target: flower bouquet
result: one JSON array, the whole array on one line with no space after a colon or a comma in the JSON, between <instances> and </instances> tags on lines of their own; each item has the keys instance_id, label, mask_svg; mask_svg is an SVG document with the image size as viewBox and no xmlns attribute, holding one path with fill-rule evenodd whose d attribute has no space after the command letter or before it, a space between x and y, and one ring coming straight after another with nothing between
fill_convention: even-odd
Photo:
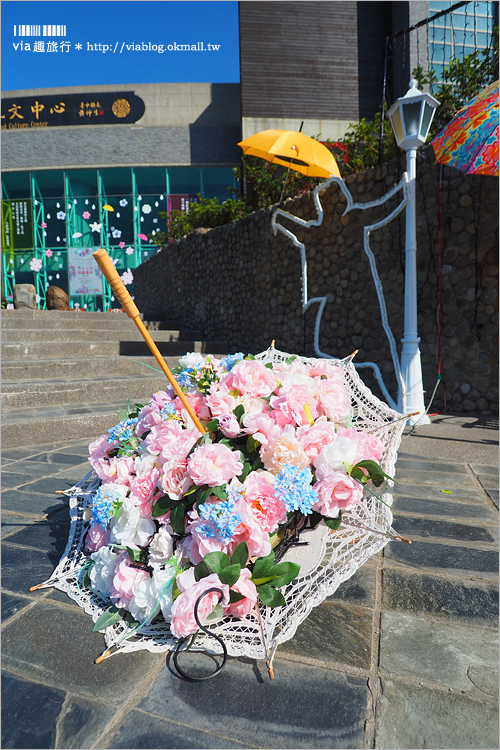
<instances>
[{"instance_id":1,"label":"flower bouquet","mask_svg":"<svg viewBox=\"0 0 500 750\"><path fill-rule=\"evenodd\" d=\"M193 353L182 357L173 374L205 431L202 435L171 385L154 394L147 405L136 405L119 414L121 421L89 446L92 474L70 492L72 524L65 555L47 585L56 585L92 614L95 630L104 631L108 648L100 659L113 653L143 648L153 651L190 647L193 638L207 650L267 659L269 670L276 645L292 637L307 614L391 538L397 538L392 528L390 481L405 420L373 396L360 380L350 360L305 359L271 349L256 357L237 354L218 359Z\"/></svg>"}]
</instances>

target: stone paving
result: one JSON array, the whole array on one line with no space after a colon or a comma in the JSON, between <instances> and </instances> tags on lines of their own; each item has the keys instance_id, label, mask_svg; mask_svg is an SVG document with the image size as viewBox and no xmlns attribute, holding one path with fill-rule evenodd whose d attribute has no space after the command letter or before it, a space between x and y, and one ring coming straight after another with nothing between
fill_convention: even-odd
<instances>
[{"instance_id":1,"label":"stone paving","mask_svg":"<svg viewBox=\"0 0 500 750\"><path fill-rule=\"evenodd\" d=\"M65 548L69 523L65 496L53 492L70 487L87 473L87 440L3 450L2 531L3 540L2 611L2 747L7 748L469 748L498 748L498 461L478 461L473 445L474 430L468 430L469 460L451 461L435 452L423 457L412 453L415 442L404 437L396 471L394 527L414 543L391 542L309 615L293 639L277 649L274 681L269 680L264 663L230 658L224 672L208 683L186 683L172 675L167 656L142 652L118 655L96 666L93 661L103 650L103 636L92 632L91 618L54 588L29 593L29 587L48 578Z\"/></svg>"}]
</instances>

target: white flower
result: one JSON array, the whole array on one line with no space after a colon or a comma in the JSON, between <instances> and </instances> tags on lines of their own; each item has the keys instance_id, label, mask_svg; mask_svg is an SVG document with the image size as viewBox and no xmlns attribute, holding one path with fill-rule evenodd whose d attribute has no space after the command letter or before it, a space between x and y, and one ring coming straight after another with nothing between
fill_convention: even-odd
<instances>
[{"instance_id":1,"label":"white flower","mask_svg":"<svg viewBox=\"0 0 500 750\"><path fill-rule=\"evenodd\" d=\"M119 201L119 205L122 207L124 207L128 205L128 200L124 198Z\"/></svg>"},{"instance_id":2,"label":"white flower","mask_svg":"<svg viewBox=\"0 0 500 750\"><path fill-rule=\"evenodd\" d=\"M129 255L133 254L134 253L134 249L132 247L128 247L126 250L126 254Z\"/></svg>"},{"instance_id":3,"label":"white flower","mask_svg":"<svg viewBox=\"0 0 500 750\"><path fill-rule=\"evenodd\" d=\"M161 462L158 456L146 452L142 455L135 458L134 463L134 471L138 479L148 478L154 468L161 469Z\"/></svg>"},{"instance_id":4,"label":"white flower","mask_svg":"<svg viewBox=\"0 0 500 750\"><path fill-rule=\"evenodd\" d=\"M89 575L92 589L101 593L107 597L112 584L115 571L116 562L120 554L112 552L109 547L104 546L97 551L91 554L90 558L94 561L90 568Z\"/></svg>"},{"instance_id":5,"label":"white flower","mask_svg":"<svg viewBox=\"0 0 500 750\"><path fill-rule=\"evenodd\" d=\"M133 275L132 271L128 268L120 277L124 285L126 286L133 283Z\"/></svg>"},{"instance_id":6,"label":"white flower","mask_svg":"<svg viewBox=\"0 0 500 750\"><path fill-rule=\"evenodd\" d=\"M331 443L323 448L314 462L314 466L317 468L322 464L328 464L333 470L347 473L347 469L343 462L353 465L356 456L357 446L354 441L346 437L339 436Z\"/></svg>"},{"instance_id":7,"label":"white flower","mask_svg":"<svg viewBox=\"0 0 500 750\"><path fill-rule=\"evenodd\" d=\"M63 211L58 211L57 215L57 219L64 220L66 217L66 213Z\"/></svg>"},{"instance_id":8,"label":"white flower","mask_svg":"<svg viewBox=\"0 0 500 750\"><path fill-rule=\"evenodd\" d=\"M151 565L165 565L172 555L173 551L173 541L172 537L165 526L163 525L155 535L149 549L149 561Z\"/></svg>"},{"instance_id":9,"label":"white flower","mask_svg":"<svg viewBox=\"0 0 500 750\"><path fill-rule=\"evenodd\" d=\"M191 367L196 367L204 364L204 358L202 354L193 352L183 355L179 360L179 365L184 368Z\"/></svg>"},{"instance_id":10,"label":"white flower","mask_svg":"<svg viewBox=\"0 0 500 750\"><path fill-rule=\"evenodd\" d=\"M152 208L151 207L149 204L144 204L142 207L142 211L144 214L148 214L151 213Z\"/></svg>"},{"instance_id":11,"label":"white flower","mask_svg":"<svg viewBox=\"0 0 500 750\"><path fill-rule=\"evenodd\" d=\"M120 238L122 234L122 231L118 229L113 229L112 234L113 238Z\"/></svg>"},{"instance_id":12,"label":"white flower","mask_svg":"<svg viewBox=\"0 0 500 750\"><path fill-rule=\"evenodd\" d=\"M93 233L94 232L100 232L101 228L102 228L102 224L95 222L89 225Z\"/></svg>"},{"instance_id":13,"label":"white flower","mask_svg":"<svg viewBox=\"0 0 500 750\"><path fill-rule=\"evenodd\" d=\"M133 617L139 622L144 622L153 612L159 602L162 613L166 620L170 621L171 617L171 610L173 602L172 593L172 587L177 571L177 567L168 565L163 569L155 568L151 578L143 578L136 583L133 587L133 594L128 607Z\"/></svg>"},{"instance_id":14,"label":"white flower","mask_svg":"<svg viewBox=\"0 0 500 750\"><path fill-rule=\"evenodd\" d=\"M111 519L111 527L110 542L135 548L145 546L156 530L156 524L152 519L143 517L138 509L130 498L125 498L117 517Z\"/></svg>"},{"instance_id":15,"label":"white flower","mask_svg":"<svg viewBox=\"0 0 500 750\"><path fill-rule=\"evenodd\" d=\"M153 221L153 223L158 223L158 219L156 218L154 218Z\"/></svg>"}]
</instances>

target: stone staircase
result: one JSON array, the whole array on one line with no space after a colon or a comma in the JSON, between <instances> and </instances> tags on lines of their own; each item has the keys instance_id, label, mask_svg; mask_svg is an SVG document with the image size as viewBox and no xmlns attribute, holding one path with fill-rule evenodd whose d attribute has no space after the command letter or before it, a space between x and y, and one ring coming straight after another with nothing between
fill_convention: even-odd
<instances>
[{"instance_id":1,"label":"stone staircase","mask_svg":"<svg viewBox=\"0 0 500 750\"><path fill-rule=\"evenodd\" d=\"M98 313L66 311L44 311L22 308L1 311L2 448L38 445L71 439L94 439L118 422L117 410L125 406L129 397L133 402L146 403L154 392L165 388L168 382L151 353L135 325L124 313ZM143 321L170 368L176 367L180 356L191 351L221 355L228 353L225 342L203 342L200 332L181 331L173 324L161 321Z\"/></svg>"}]
</instances>

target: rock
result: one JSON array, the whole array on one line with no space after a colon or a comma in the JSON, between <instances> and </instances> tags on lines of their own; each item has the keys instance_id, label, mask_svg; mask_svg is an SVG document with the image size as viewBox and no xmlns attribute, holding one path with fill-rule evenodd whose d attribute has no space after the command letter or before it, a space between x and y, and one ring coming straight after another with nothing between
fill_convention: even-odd
<instances>
[{"instance_id":1,"label":"rock","mask_svg":"<svg viewBox=\"0 0 500 750\"><path fill-rule=\"evenodd\" d=\"M56 286L49 286L46 293L46 301L47 309L52 310L70 310L68 295L60 288Z\"/></svg>"},{"instance_id":2,"label":"rock","mask_svg":"<svg viewBox=\"0 0 500 750\"><path fill-rule=\"evenodd\" d=\"M34 284L15 284L13 287L13 294L14 308L22 308L24 307L33 309L37 309L36 294L36 290Z\"/></svg>"}]
</instances>

